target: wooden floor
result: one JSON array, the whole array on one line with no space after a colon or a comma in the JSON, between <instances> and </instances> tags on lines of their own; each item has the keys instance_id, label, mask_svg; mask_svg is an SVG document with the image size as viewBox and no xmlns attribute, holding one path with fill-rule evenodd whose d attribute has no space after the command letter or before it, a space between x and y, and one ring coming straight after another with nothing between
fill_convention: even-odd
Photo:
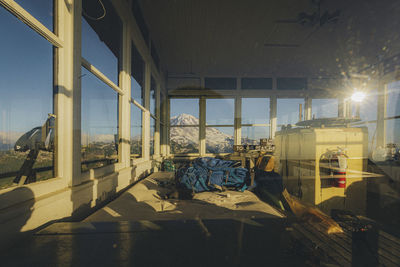
<instances>
[{"instance_id":1,"label":"wooden floor","mask_svg":"<svg viewBox=\"0 0 400 267\"><path fill-rule=\"evenodd\" d=\"M168 185L174 180L174 173L166 172L157 172L144 179L125 192L115 200L85 219L84 222L108 221L167 220L196 219L226 219L239 218L243 219L264 218L283 218L282 214L268 204L260 200L256 195L249 191L239 192L240 191L207 192L197 193L192 200L164 199L165 195L171 192L171 186Z\"/></svg>"},{"instance_id":2,"label":"wooden floor","mask_svg":"<svg viewBox=\"0 0 400 267\"><path fill-rule=\"evenodd\" d=\"M250 225L257 224L257 219L268 218L281 218L286 217L268 204L260 200L256 195L249 191L242 192L234 191L197 193L192 200L164 199L165 195L172 191L170 185L174 178L173 173L159 172L153 174L141 181L125 192L117 199L88 217L83 221L88 223L105 222L144 221L193 220L227 219L245 222ZM307 256L318 258L317 262L332 263L341 266L400 266L400 240L393 236L381 230L373 231L368 231L364 233L353 233L346 231L342 234L327 234L326 229L322 229L320 225L316 225L305 222L294 221L290 235L296 243L300 245L300 250L307 250Z\"/></svg>"},{"instance_id":3,"label":"wooden floor","mask_svg":"<svg viewBox=\"0 0 400 267\"><path fill-rule=\"evenodd\" d=\"M340 266L400 266L400 239L397 238L381 230L371 230L364 232L353 233L346 230L340 234L327 234L326 230L306 222L293 224L293 237L310 251L314 251L316 258L322 259L326 262L335 262Z\"/></svg>"}]
</instances>

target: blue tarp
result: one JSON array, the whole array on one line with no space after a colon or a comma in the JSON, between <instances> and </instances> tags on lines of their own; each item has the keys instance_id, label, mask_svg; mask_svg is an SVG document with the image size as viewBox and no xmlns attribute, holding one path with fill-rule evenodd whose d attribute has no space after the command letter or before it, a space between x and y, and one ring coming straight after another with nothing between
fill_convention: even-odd
<instances>
[{"instance_id":1,"label":"blue tarp","mask_svg":"<svg viewBox=\"0 0 400 267\"><path fill-rule=\"evenodd\" d=\"M247 187L248 182L249 184L248 169L233 167L236 162L217 159L209 157L204 157L195 159L191 167L180 169L178 172L178 183L184 187L195 192L211 191L220 189L224 187L235 188L243 192Z\"/></svg>"}]
</instances>

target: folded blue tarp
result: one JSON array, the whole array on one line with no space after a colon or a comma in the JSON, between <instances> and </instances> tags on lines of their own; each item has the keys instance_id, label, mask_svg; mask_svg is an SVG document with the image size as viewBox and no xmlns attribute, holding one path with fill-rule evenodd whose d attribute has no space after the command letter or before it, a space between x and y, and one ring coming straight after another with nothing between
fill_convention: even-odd
<instances>
[{"instance_id":1,"label":"folded blue tarp","mask_svg":"<svg viewBox=\"0 0 400 267\"><path fill-rule=\"evenodd\" d=\"M209 157L204 157L195 159L192 167L185 168L178 170L178 183L182 186L195 192L219 190L225 187L235 188L241 191L245 190L249 182L248 169L233 167L236 162L217 159Z\"/></svg>"}]
</instances>

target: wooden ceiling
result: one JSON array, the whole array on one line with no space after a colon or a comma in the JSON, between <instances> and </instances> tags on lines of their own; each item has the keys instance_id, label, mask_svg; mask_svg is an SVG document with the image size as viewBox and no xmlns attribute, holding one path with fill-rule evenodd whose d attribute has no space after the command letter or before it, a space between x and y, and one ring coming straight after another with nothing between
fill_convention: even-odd
<instances>
[{"instance_id":1,"label":"wooden ceiling","mask_svg":"<svg viewBox=\"0 0 400 267\"><path fill-rule=\"evenodd\" d=\"M305 25L297 23L283 23L278 21L296 19L301 11L310 14L317 10L312 0L149 0L139 0L141 7L152 38L159 54L163 68L171 75L218 76L303 76L319 77L334 76L344 73L355 73L395 54L400 52L400 0L322 0L320 7L320 15L327 11L331 14L338 9L341 13L336 23Z\"/></svg>"}]
</instances>

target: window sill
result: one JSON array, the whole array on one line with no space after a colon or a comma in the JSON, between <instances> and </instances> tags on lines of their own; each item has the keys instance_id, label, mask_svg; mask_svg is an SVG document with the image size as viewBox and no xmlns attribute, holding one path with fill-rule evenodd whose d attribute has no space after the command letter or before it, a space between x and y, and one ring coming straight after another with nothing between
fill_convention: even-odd
<instances>
[{"instance_id":1,"label":"window sill","mask_svg":"<svg viewBox=\"0 0 400 267\"><path fill-rule=\"evenodd\" d=\"M4 189L0 190L0 210L34 198L36 199L45 195L53 193L59 191L68 187L66 179L58 177L56 178L52 178L47 180L21 186L14 186Z\"/></svg>"}]
</instances>

